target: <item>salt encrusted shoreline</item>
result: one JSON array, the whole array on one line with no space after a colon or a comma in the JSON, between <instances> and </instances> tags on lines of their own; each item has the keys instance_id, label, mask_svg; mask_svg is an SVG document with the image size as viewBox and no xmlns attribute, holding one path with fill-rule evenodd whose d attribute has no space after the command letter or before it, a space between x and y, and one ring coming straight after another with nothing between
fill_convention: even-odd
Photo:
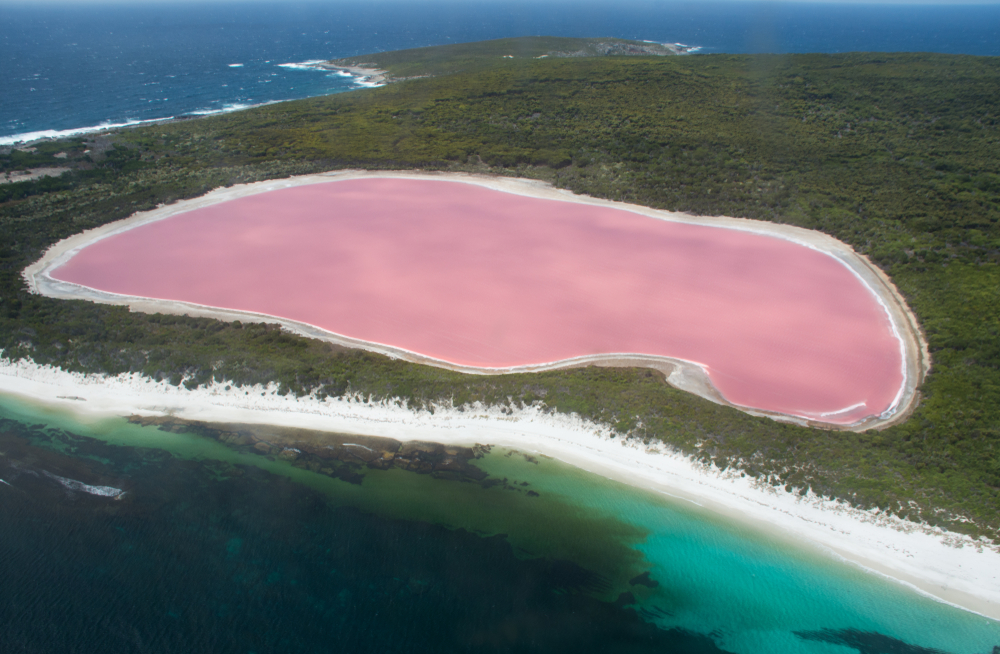
<instances>
[{"instance_id":1,"label":"salt encrusted shoreline","mask_svg":"<svg viewBox=\"0 0 1000 654\"><path fill-rule=\"evenodd\" d=\"M291 332L349 347L365 349L405 360L475 374L496 374L557 369L589 364L643 366L662 371L671 385L717 403L733 406L748 413L804 425L858 430L887 427L906 418L919 400L918 387L929 370L931 360L917 321L897 289L883 272L844 243L822 233L792 226L739 218L695 216L573 194L540 181L471 174L401 171L362 171L350 170L287 178L217 189L204 196L160 207L66 238L50 247L41 259L24 270L23 275L32 292L63 299L79 299L129 306L132 310L208 317L226 320L260 320L278 323ZM443 180L474 184L507 193L616 208L662 220L734 229L784 239L826 254L845 266L870 290L885 311L900 346L903 381L893 405L887 412L850 425L831 425L813 416L787 415L731 404L718 392L701 363L674 358L649 356L638 353L611 353L509 368L484 369L457 365L389 345L362 341L324 330L316 326L274 316L205 306L186 302L119 295L53 279L49 273L91 243L147 223L158 221L187 211L281 188L370 177Z\"/></svg>"},{"instance_id":2,"label":"salt encrusted shoreline","mask_svg":"<svg viewBox=\"0 0 1000 654\"><path fill-rule=\"evenodd\" d=\"M85 416L170 415L192 420L265 424L454 444L488 443L550 456L585 470L634 486L696 504L708 510L840 557L901 582L938 599L1000 620L1000 547L994 544L814 496L785 492L736 473L699 464L663 446L648 447L639 442L615 438L611 428L568 415L549 412L539 407L462 407L440 406L431 411L410 409L398 401L375 402L359 397L318 400L312 397L281 396L275 387L236 388L220 382L193 391L133 374L113 377L72 373L26 361L13 362L0 357L0 393L12 394Z\"/></svg>"}]
</instances>

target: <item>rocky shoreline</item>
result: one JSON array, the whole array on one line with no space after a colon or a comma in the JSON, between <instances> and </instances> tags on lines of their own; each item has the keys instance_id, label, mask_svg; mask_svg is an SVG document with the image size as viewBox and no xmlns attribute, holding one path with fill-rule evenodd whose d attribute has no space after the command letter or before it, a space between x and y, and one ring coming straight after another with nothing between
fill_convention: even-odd
<instances>
[{"instance_id":1,"label":"rocky shoreline","mask_svg":"<svg viewBox=\"0 0 1000 654\"><path fill-rule=\"evenodd\" d=\"M387 71L379 69L373 65L352 65L348 66L336 65L330 62L316 64L317 68L333 71L342 71L356 78L356 83L360 86L371 87L380 86L392 81L397 81L388 75Z\"/></svg>"}]
</instances>

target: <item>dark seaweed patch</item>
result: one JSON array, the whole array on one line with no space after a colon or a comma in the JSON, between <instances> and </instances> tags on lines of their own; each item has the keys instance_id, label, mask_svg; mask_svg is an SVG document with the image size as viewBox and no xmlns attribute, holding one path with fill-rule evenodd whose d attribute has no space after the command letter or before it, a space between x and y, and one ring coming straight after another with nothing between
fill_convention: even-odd
<instances>
[{"instance_id":1,"label":"dark seaweed patch","mask_svg":"<svg viewBox=\"0 0 1000 654\"><path fill-rule=\"evenodd\" d=\"M904 641L874 632L861 631L856 629L824 629L819 631L795 632L798 637L804 640L821 642L839 645L856 649L861 654L947 654L947 652L934 648L926 648L906 643ZM998 648L994 648L995 654Z\"/></svg>"},{"instance_id":2,"label":"dark seaweed patch","mask_svg":"<svg viewBox=\"0 0 1000 654\"><path fill-rule=\"evenodd\" d=\"M0 546L3 573L0 577L0 651L35 652L302 652L720 652L711 637L678 629L662 630L642 618L628 596L611 603L598 600L608 581L572 561L518 556L504 534L488 537L413 520L383 518L352 508L331 506L324 494L259 468L207 460L188 460L150 449L122 447L40 426L24 429L7 420L0 430L0 472L9 484L0 484ZM39 470L93 483L128 489L123 501L93 496L70 497Z\"/></svg>"}]
</instances>

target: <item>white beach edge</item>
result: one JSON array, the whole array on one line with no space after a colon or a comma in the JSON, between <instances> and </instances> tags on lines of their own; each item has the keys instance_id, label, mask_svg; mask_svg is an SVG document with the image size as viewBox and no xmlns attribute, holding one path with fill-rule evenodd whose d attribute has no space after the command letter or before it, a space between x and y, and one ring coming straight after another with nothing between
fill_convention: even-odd
<instances>
[{"instance_id":1,"label":"white beach edge","mask_svg":"<svg viewBox=\"0 0 1000 654\"><path fill-rule=\"evenodd\" d=\"M1000 549L992 543L870 511L855 509L841 502L779 490L737 473L698 464L662 445L650 446L613 437L611 428L569 415L547 412L536 407L516 408L503 414L498 407L437 407L433 412L413 410L394 402L369 402L362 398L324 399L278 395L277 387L228 388L222 382L191 390L130 373L116 376L73 374L57 368L0 358L0 392L22 397L88 418L136 415L150 416L169 415L190 420L274 425L353 434L466 445L478 443L513 448L552 457L589 472L684 501L845 560L898 581L932 597L994 619L1000 619Z\"/></svg>"},{"instance_id":2,"label":"white beach edge","mask_svg":"<svg viewBox=\"0 0 1000 654\"><path fill-rule=\"evenodd\" d=\"M691 502L732 519L787 536L894 579L942 601L1000 620L1000 546L808 495L786 493L736 473L698 464L662 445L651 447L613 437L611 429L570 416L545 412L536 408L516 408L504 415L498 408L442 407L432 412L414 411L390 402L281 397L275 387L225 390L225 383L191 391L135 375L81 375L27 362L12 363L0 357L0 391L65 408L83 416L172 415L189 420L254 423L454 444L490 444L539 453L621 482ZM349 339L306 325L272 317L177 302L119 296L52 279L48 273L90 243L143 224L246 195L295 186L366 177L422 178L470 183L516 194L614 207L660 219L749 231L785 239L833 256L860 278L886 310L903 350L904 380L895 414L847 427L852 429L883 428L906 418L919 399L917 388L930 367L930 356L916 319L893 284L876 266L845 244L825 234L792 226L737 218L693 216L576 195L540 181L469 174L350 170L288 178L217 189L204 196L164 206L63 239L23 272L30 289L47 296L128 305L134 310L207 316L228 320L262 320L277 322L290 331L417 362L481 374L541 370L586 364L645 365L663 371L672 385L726 405L697 364L673 359L616 354L509 370L466 369L393 348ZM769 414L773 418L805 423L802 418Z\"/></svg>"}]
</instances>

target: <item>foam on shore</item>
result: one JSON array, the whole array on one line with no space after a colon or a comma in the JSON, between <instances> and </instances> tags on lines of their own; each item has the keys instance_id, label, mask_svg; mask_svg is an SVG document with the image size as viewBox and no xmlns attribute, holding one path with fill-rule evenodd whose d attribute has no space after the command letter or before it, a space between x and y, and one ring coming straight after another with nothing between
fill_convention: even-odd
<instances>
[{"instance_id":1,"label":"foam on shore","mask_svg":"<svg viewBox=\"0 0 1000 654\"><path fill-rule=\"evenodd\" d=\"M11 145L30 142L45 139L58 139L125 127L132 127L144 124L159 122L174 119L173 115L168 117L140 120L131 120L115 123L109 121L98 125L62 130L45 130L0 137L0 146Z\"/></svg>"},{"instance_id":2,"label":"foam on shore","mask_svg":"<svg viewBox=\"0 0 1000 654\"><path fill-rule=\"evenodd\" d=\"M324 60L308 60L310 61L298 62L294 62L279 64L276 65L283 68L299 70L326 70L323 67L318 65L324 63Z\"/></svg>"}]
</instances>

